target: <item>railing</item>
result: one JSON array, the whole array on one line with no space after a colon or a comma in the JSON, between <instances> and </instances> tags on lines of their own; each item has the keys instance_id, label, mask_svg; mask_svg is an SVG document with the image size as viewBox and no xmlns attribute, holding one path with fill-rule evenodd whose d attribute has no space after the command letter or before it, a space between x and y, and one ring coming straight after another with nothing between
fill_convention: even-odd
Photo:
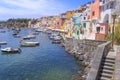
<instances>
[{"instance_id":1,"label":"railing","mask_svg":"<svg viewBox=\"0 0 120 80\"><path fill-rule=\"evenodd\" d=\"M87 79L85 80L98 80L99 76L100 78L100 73L99 75L100 71L101 64L103 57L107 56L108 53L111 48L111 42L106 42L106 43L99 45L96 50L95 53L93 61L90 67L91 67L90 71L87 76Z\"/></svg>"}]
</instances>

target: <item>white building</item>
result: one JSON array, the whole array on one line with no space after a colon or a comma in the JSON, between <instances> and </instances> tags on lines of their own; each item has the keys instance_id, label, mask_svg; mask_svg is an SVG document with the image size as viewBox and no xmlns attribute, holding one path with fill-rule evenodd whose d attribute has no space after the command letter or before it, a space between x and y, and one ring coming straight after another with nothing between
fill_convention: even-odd
<instances>
[{"instance_id":1,"label":"white building","mask_svg":"<svg viewBox=\"0 0 120 80\"><path fill-rule=\"evenodd\" d=\"M114 11L116 3L115 4L115 0L101 0L100 4L101 8L101 21L99 22L104 23L112 23L112 16L111 16Z\"/></svg>"}]
</instances>

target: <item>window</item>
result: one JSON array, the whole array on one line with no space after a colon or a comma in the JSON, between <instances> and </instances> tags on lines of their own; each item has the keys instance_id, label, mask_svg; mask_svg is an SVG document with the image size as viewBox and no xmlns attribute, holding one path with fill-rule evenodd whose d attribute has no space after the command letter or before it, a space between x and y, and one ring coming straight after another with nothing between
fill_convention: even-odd
<instances>
[{"instance_id":1,"label":"window","mask_svg":"<svg viewBox=\"0 0 120 80\"><path fill-rule=\"evenodd\" d=\"M107 9L109 9L109 5L107 5Z\"/></svg>"},{"instance_id":2,"label":"window","mask_svg":"<svg viewBox=\"0 0 120 80\"><path fill-rule=\"evenodd\" d=\"M86 23L83 23L84 28L86 28Z\"/></svg>"},{"instance_id":3,"label":"window","mask_svg":"<svg viewBox=\"0 0 120 80\"><path fill-rule=\"evenodd\" d=\"M113 9L114 3L111 3L110 8L111 9Z\"/></svg>"},{"instance_id":4,"label":"window","mask_svg":"<svg viewBox=\"0 0 120 80\"><path fill-rule=\"evenodd\" d=\"M93 17L95 15L95 11L93 11L92 14Z\"/></svg>"},{"instance_id":5,"label":"window","mask_svg":"<svg viewBox=\"0 0 120 80\"><path fill-rule=\"evenodd\" d=\"M86 17L84 17L84 20L86 20Z\"/></svg>"},{"instance_id":6,"label":"window","mask_svg":"<svg viewBox=\"0 0 120 80\"><path fill-rule=\"evenodd\" d=\"M100 32L100 27L96 27L96 31L99 32Z\"/></svg>"}]
</instances>

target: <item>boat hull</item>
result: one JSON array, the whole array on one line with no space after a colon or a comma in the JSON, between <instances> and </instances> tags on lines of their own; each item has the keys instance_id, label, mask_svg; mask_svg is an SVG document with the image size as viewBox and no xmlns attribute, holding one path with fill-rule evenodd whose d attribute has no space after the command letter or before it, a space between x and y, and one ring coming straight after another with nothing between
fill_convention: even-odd
<instances>
[{"instance_id":1,"label":"boat hull","mask_svg":"<svg viewBox=\"0 0 120 80\"><path fill-rule=\"evenodd\" d=\"M21 49L17 48L19 49L15 49L9 50L1 49L1 52L4 53L13 53L11 54L16 53L20 53L21 51Z\"/></svg>"},{"instance_id":2,"label":"boat hull","mask_svg":"<svg viewBox=\"0 0 120 80\"><path fill-rule=\"evenodd\" d=\"M25 42L27 43L20 43L20 46L23 47L34 47L39 45L39 43L35 42L37 43L29 43Z\"/></svg>"}]
</instances>

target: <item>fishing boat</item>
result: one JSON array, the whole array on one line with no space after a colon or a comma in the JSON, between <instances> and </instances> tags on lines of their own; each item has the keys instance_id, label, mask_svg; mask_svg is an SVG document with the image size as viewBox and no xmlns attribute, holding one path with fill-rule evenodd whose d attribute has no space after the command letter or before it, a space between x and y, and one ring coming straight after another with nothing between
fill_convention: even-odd
<instances>
[{"instance_id":1,"label":"fishing boat","mask_svg":"<svg viewBox=\"0 0 120 80\"><path fill-rule=\"evenodd\" d=\"M0 41L0 45L6 45L8 43L5 41L1 42Z\"/></svg>"},{"instance_id":2,"label":"fishing boat","mask_svg":"<svg viewBox=\"0 0 120 80\"><path fill-rule=\"evenodd\" d=\"M61 37L59 36L55 36L52 41L52 43L59 44L61 43Z\"/></svg>"},{"instance_id":3,"label":"fishing boat","mask_svg":"<svg viewBox=\"0 0 120 80\"><path fill-rule=\"evenodd\" d=\"M16 48L6 47L8 48L3 48L0 50L4 53L20 53L21 51L21 49L20 48Z\"/></svg>"},{"instance_id":4,"label":"fishing boat","mask_svg":"<svg viewBox=\"0 0 120 80\"><path fill-rule=\"evenodd\" d=\"M34 47L39 45L39 42L33 42L35 41L31 42L33 41L29 42L20 42L21 47Z\"/></svg>"},{"instance_id":5,"label":"fishing boat","mask_svg":"<svg viewBox=\"0 0 120 80\"><path fill-rule=\"evenodd\" d=\"M22 38L25 39L32 39L36 38L36 36L31 34L29 35L28 35Z\"/></svg>"}]
</instances>

